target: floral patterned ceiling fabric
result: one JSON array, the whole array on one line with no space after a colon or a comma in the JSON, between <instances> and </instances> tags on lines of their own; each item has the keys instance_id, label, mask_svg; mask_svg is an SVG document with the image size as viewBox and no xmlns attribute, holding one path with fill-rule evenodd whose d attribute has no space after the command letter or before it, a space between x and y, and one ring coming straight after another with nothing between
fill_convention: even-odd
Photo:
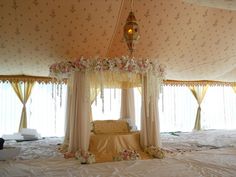
<instances>
[{"instance_id":1,"label":"floral patterned ceiling fabric","mask_svg":"<svg viewBox=\"0 0 236 177\"><path fill-rule=\"evenodd\" d=\"M81 56L88 57L115 57L129 54L126 44L123 38L123 28L130 9L130 0L70 0L66 1L50 0L0 0L0 75L14 75L21 74L37 76L49 76L49 66L55 62L66 60L72 60ZM158 61L166 66L167 79L182 80L214 80L236 82L236 11L223 8L230 5L219 8L223 4L212 5L212 1L208 0L208 4L202 4L200 0L134 0L134 12L140 27L141 37L133 55L138 58L150 58ZM231 3L231 1L225 0L226 3ZM232 1L232 6L235 6L235 2ZM218 2L223 2L223 0L218 0Z\"/></svg>"},{"instance_id":2,"label":"floral patterned ceiling fabric","mask_svg":"<svg viewBox=\"0 0 236 177\"><path fill-rule=\"evenodd\" d=\"M231 10L236 10L236 0L184 0L187 2L196 4L209 7L224 9Z\"/></svg>"}]
</instances>

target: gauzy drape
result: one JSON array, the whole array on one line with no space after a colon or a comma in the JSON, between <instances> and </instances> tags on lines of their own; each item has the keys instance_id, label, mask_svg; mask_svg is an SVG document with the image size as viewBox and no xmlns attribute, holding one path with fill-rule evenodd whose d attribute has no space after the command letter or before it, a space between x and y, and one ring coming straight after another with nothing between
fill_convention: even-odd
<instances>
[{"instance_id":1,"label":"gauzy drape","mask_svg":"<svg viewBox=\"0 0 236 177\"><path fill-rule=\"evenodd\" d=\"M135 125L135 111L134 96L134 92L133 88L129 88L131 89L122 89L121 92L121 103L120 118L123 119L129 119L131 124L131 125Z\"/></svg>"},{"instance_id":2,"label":"gauzy drape","mask_svg":"<svg viewBox=\"0 0 236 177\"><path fill-rule=\"evenodd\" d=\"M85 71L85 73L81 72L74 72L71 77L68 83L68 93L67 102L66 125L66 131L64 143L66 143L68 146L67 152L75 152L79 149L86 151L87 151L89 146L90 130L90 125L89 127L90 122L89 118L91 114L90 90L90 86L89 82L88 75Z\"/></svg>"},{"instance_id":3,"label":"gauzy drape","mask_svg":"<svg viewBox=\"0 0 236 177\"><path fill-rule=\"evenodd\" d=\"M33 86L35 82L25 82L21 84L20 82L14 83L16 82L12 82L11 84L15 92L23 105L21 117L20 121L19 130L19 131L23 128L27 128L27 119L26 108L26 104L28 100L28 99L30 96ZM24 89L22 93L22 90L21 85L23 84L23 89Z\"/></svg>"},{"instance_id":4,"label":"gauzy drape","mask_svg":"<svg viewBox=\"0 0 236 177\"><path fill-rule=\"evenodd\" d=\"M143 77L142 96L141 117L141 123L140 140L141 146L144 148L150 146L154 146L159 147L161 146L160 135L159 119L158 104L160 84L157 79L153 76L149 76L147 79L147 77Z\"/></svg>"},{"instance_id":5,"label":"gauzy drape","mask_svg":"<svg viewBox=\"0 0 236 177\"><path fill-rule=\"evenodd\" d=\"M67 100L67 108L65 124L65 132L64 143L65 145L68 144L69 140L69 135L70 123L70 119L68 119L70 113L69 109L71 106L70 107L71 101L70 102L72 95L73 92L72 87L72 76L69 80L68 78L68 83ZM90 88L90 100L91 106L95 100L97 96L100 91L100 88L95 89L91 88L93 89ZM91 122L93 120L92 115L92 111L90 108L90 114L89 118Z\"/></svg>"},{"instance_id":6,"label":"gauzy drape","mask_svg":"<svg viewBox=\"0 0 236 177\"><path fill-rule=\"evenodd\" d=\"M73 92L72 88L73 84L72 77L70 77L67 81L67 99L66 97L67 101L66 110L65 125L65 133L64 142L61 148L62 148L63 151L67 151L68 149L67 150L69 142L70 124L70 118L69 120L70 115L70 111L72 96L72 90Z\"/></svg>"},{"instance_id":7,"label":"gauzy drape","mask_svg":"<svg viewBox=\"0 0 236 177\"><path fill-rule=\"evenodd\" d=\"M208 88L208 85L204 86L190 86L189 89L190 89L198 104L198 107L195 121L194 130L201 130L201 104L203 100L205 95Z\"/></svg>"},{"instance_id":8,"label":"gauzy drape","mask_svg":"<svg viewBox=\"0 0 236 177\"><path fill-rule=\"evenodd\" d=\"M236 86L232 86L233 89L236 94Z\"/></svg>"},{"instance_id":9,"label":"gauzy drape","mask_svg":"<svg viewBox=\"0 0 236 177\"><path fill-rule=\"evenodd\" d=\"M99 94L101 89L99 88L90 88L90 100L91 106L93 104L96 99L97 95ZM92 109L89 110L91 110L90 115L90 121L93 121Z\"/></svg>"}]
</instances>

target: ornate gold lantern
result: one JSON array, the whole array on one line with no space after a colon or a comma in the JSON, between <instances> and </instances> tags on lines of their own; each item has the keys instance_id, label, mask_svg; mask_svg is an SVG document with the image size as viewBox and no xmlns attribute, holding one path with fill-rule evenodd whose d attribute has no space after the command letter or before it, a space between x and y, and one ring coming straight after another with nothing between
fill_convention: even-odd
<instances>
[{"instance_id":1,"label":"ornate gold lantern","mask_svg":"<svg viewBox=\"0 0 236 177\"><path fill-rule=\"evenodd\" d=\"M126 41L128 47L131 54L131 56L135 48L135 44L136 44L140 37L139 27L136 21L136 19L133 12L131 11L129 14L128 19L127 17L126 24L124 26L124 37Z\"/></svg>"}]
</instances>

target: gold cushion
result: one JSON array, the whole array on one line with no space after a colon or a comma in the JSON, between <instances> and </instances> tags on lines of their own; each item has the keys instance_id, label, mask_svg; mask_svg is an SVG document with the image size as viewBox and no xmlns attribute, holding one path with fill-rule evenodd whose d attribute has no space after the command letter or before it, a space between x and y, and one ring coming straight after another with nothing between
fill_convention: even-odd
<instances>
[{"instance_id":1,"label":"gold cushion","mask_svg":"<svg viewBox=\"0 0 236 177\"><path fill-rule=\"evenodd\" d=\"M101 134L122 133L126 133L130 132L128 123L124 120L95 120L97 121L93 121L93 132L96 134Z\"/></svg>"}]
</instances>

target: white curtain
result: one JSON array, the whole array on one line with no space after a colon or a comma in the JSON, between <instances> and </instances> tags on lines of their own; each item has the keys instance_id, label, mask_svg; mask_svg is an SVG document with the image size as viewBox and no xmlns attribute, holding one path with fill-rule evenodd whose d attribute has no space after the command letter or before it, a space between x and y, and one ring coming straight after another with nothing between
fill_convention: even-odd
<instances>
[{"instance_id":1,"label":"white curtain","mask_svg":"<svg viewBox=\"0 0 236 177\"><path fill-rule=\"evenodd\" d=\"M164 86L163 89L163 95L159 101L160 111L160 130L161 132L182 131L192 131L192 126L194 125L195 117L196 117L195 113L198 106L198 105L194 97L193 97L191 92L190 92L188 87L182 86Z\"/></svg>"},{"instance_id":2,"label":"white curtain","mask_svg":"<svg viewBox=\"0 0 236 177\"><path fill-rule=\"evenodd\" d=\"M236 129L236 95L231 87L209 87L206 95L203 101L202 106L202 128L205 129Z\"/></svg>"},{"instance_id":3,"label":"white curtain","mask_svg":"<svg viewBox=\"0 0 236 177\"><path fill-rule=\"evenodd\" d=\"M164 95L163 100L161 98L159 105L164 106L161 110L160 119L160 126L161 132L182 131L189 132L187 131L192 131L192 127L195 121L196 114L195 113L198 105L195 99L192 94L187 87L177 86L164 86L163 91ZM207 92L202 103L201 118L201 123L202 129L236 129L236 118L235 120L236 112L236 95L231 87L223 87L218 86L214 87L209 87Z\"/></svg>"},{"instance_id":4,"label":"white curtain","mask_svg":"<svg viewBox=\"0 0 236 177\"><path fill-rule=\"evenodd\" d=\"M41 83L35 83L35 84L30 97L27 103L27 112L28 124L28 128L32 128L37 130L41 135L42 136L64 136L64 129L66 101L67 86L64 84L60 85L56 85ZM55 92L52 91L54 90Z\"/></svg>"},{"instance_id":5,"label":"white curtain","mask_svg":"<svg viewBox=\"0 0 236 177\"><path fill-rule=\"evenodd\" d=\"M120 118L123 119L129 119L129 120L131 124L131 125L135 125L135 111L134 94L134 89L130 88L131 89L122 89L121 92L121 101Z\"/></svg>"},{"instance_id":6,"label":"white curtain","mask_svg":"<svg viewBox=\"0 0 236 177\"><path fill-rule=\"evenodd\" d=\"M160 135L159 120L158 105L159 89L160 83L157 82L159 81L155 79L154 76L150 76L149 78L145 77L143 77L142 96L141 117L141 125L140 138L140 142L143 148L150 146L155 146L159 147L161 146Z\"/></svg>"},{"instance_id":7,"label":"white curtain","mask_svg":"<svg viewBox=\"0 0 236 177\"><path fill-rule=\"evenodd\" d=\"M12 134L18 131L22 109L22 104L19 99L16 95L10 83L4 82L6 83L0 82L0 137L4 134Z\"/></svg>"},{"instance_id":8,"label":"white curtain","mask_svg":"<svg viewBox=\"0 0 236 177\"><path fill-rule=\"evenodd\" d=\"M35 83L34 87L28 101L26 105L27 107L27 120L28 128L32 128L37 130L43 137L54 136L64 136L64 131L65 109L65 97L67 85L62 85L62 100L60 100L60 95L56 93L52 99L52 84L39 83ZM4 134L12 134L17 132L19 127L21 111L22 111L22 104L17 96L14 91L10 83L0 83L0 138Z\"/></svg>"},{"instance_id":9,"label":"white curtain","mask_svg":"<svg viewBox=\"0 0 236 177\"><path fill-rule=\"evenodd\" d=\"M232 86L232 88L236 94L236 86Z\"/></svg>"},{"instance_id":10,"label":"white curtain","mask_svg":"<svg viewBox=\"0 0 236 177\"><path fill-rule=\"evenodd\" d=\"M65 136L65 143L68 143L68 152L74 152L78 150L79 149L86 151L87 151L89 146L90 130L90 118L91 112L90 93L90 89L89 78L87 73L79 72L74 72L72 75L70 80L68 84L69 86L68 92L67 109L66 120L67 118L66 128L67 128Z\"/></svg>"}]
</instances>

